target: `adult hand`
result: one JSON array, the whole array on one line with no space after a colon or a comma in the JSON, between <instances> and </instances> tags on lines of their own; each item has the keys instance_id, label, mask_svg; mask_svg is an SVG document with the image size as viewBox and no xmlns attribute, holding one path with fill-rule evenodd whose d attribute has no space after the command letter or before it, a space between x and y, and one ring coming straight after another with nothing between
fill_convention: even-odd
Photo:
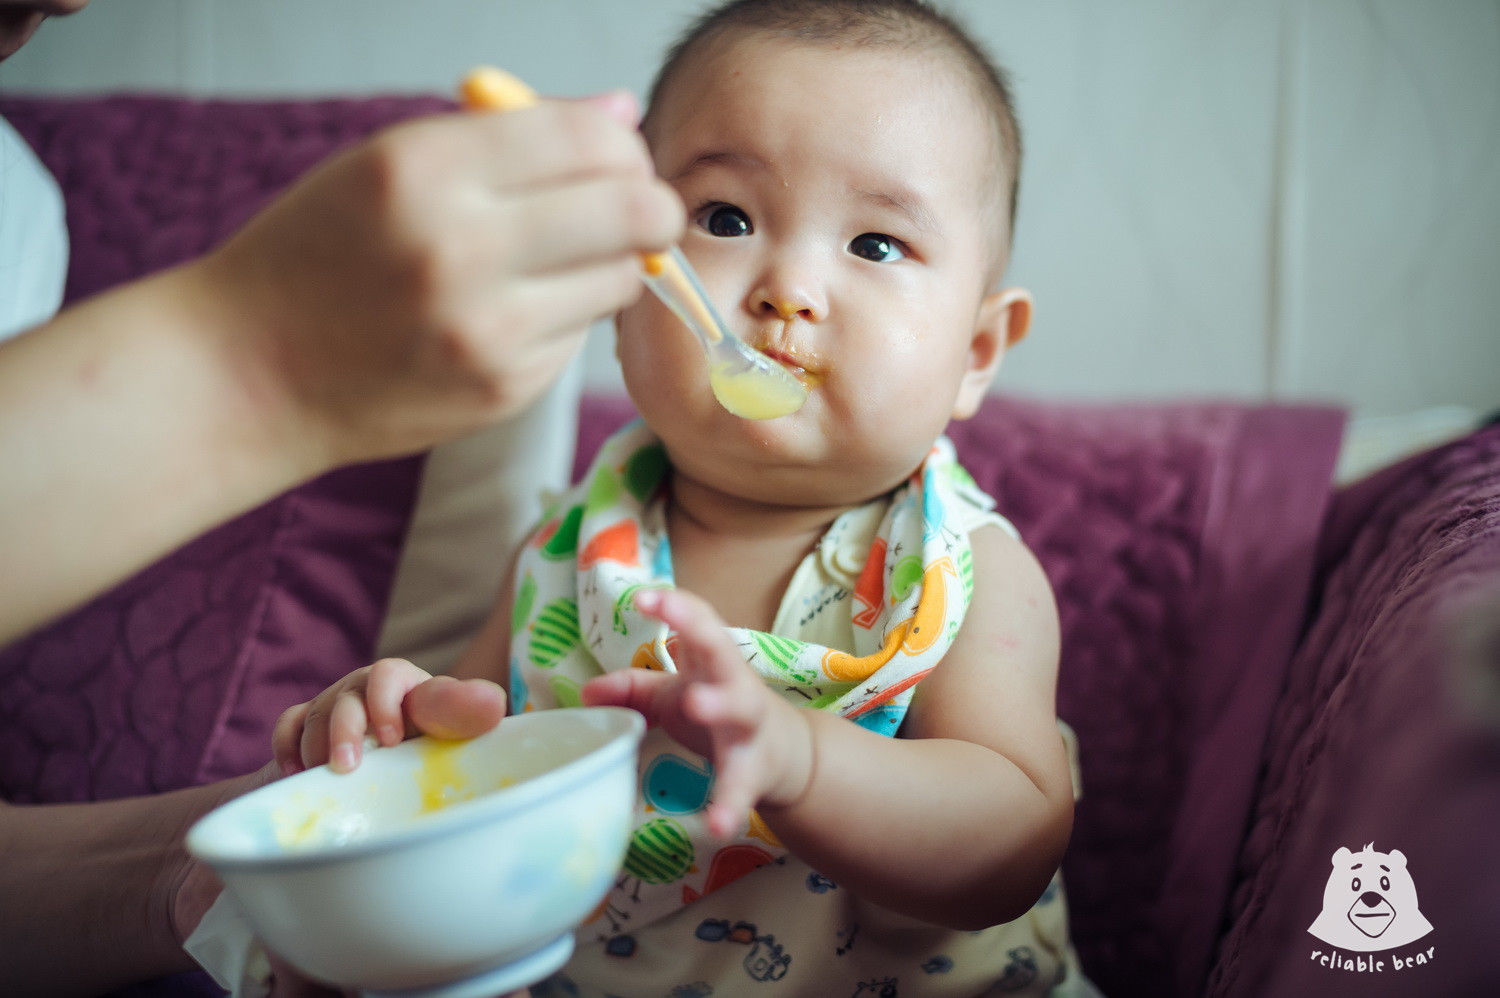
<instances>
[{"instance_id":1,"label":"adult hand","mask_svg":"<svg viewBox=\"0 0 1500 998\"><path fill-rule=\"evenodd\" d=\"M189 819L175 837L177 846L166 860L157 881L157 889L167 894L167 904L172 931L179 945L191 934L222 889L221 882L208 866L191 857L181 845L192 821L221 804L273 782L280 774L273 761L245 776L198 788L206 796L196 812L189 812Z\"/></svg>"},{"instance_id":2,"label":"adult hand","mask_svg":"<svg viewBox=\"0 0 1500 998\"><path fill-rule=\"evenodd\" d=\"M543 393L580 346L587 323L621 309L641 293L636 253L664 247L679 236L685 220L680 199L656 177L644 144L634 129L636 107L629 95L614 94L588 101L550 101L509 114L464 113L435 116L395 126L316 169L202 263L198 272L234 318L235 342L250 391L285 404L289 444L323 448L327 465L414 451L520 410Z\"/></svg>"}]
</instances>

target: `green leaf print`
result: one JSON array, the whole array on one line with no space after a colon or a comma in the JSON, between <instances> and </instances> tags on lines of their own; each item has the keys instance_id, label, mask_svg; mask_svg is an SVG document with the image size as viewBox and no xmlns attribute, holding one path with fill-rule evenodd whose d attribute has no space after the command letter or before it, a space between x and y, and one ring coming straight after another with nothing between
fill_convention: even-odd
<instances>
[{"instance_id":1,"label":"green leaf print","mask_svg":"<svg viewBox=\"0 0 1500 998\"><path fill-rule=\"evenodd\" d=\"M516 594L512 607L511 634L517 634L521 632L530 616L537 591L537 585L531 573L527 572Z\"/></svg>"},{"instance_id":2,"label":"green leaf print","mask_svg":"<svg viewBox=\"0 0 1500 998\"><path fill-rule=\"evenodd\" d=\"M961 491L967 489L978 490L978 485L966 468L956 462L946 466L947 476Z\"/></svg>"},{"instance_id":3,"label":"green leaf print","mask_svg":"<svg viewBox=\"0 0 1500 998\"><path fill-rule=\"evenodd\" d=\"M913 588L922 579L923 569L920 557L916 555L908 555L896 563L892 570L890 585L890 594L893 600L898 602L906 598Z\"/></svg>"},{"instance_id":4,"label":"green leaf print","mask_svg":"<svg viewBox=\"0 0 1500 998\"><path fill-rule=\"evenodd\" d=\"M670 585L658 582L636 583L628 585L614 604L612 615L612 627L619 635L627 635L629 629L624 617L624 610L633 608L634 598L637 591L645 588L660 589L670 589Z\"/></svg>"},{"instance_id":5,"label":"green leaf print","mask_svg":"<svg viewBox=\"0 0 1500 998\"><path fill-rule=\"evenodd\" d=\"M816 710L823 710L829 707L848 691L849 684L845 683L833 690L822 694L807 703L808 708Z\"/></svg>"},{"instance_id":6,"label":"green leaf print","mask_svg":"<svg viewBox=\"0 0 1500 998\"><path fill-rule=\"evenodd\" d=\"M533 623L528 653L529 660L538 668L549 668L580 643L581 636L578 619L578 606L573 598L561 597L544 606Z\"/></svg>"},{"instance_id":7,"label":"green leaf print","mask_svg":"<svg viewBox=\"0 0 1500 998\"><path fill-rule=\"evenodd\" d=\"M584 505L585 512L591 514L611 508L617 503L623 491L620 475L610 468L601 467L596 471L589 484Z\"/></svg>"},{"instance_id":8,"label":"green leaf print","mask_svg":"<svg viewBox=\"0 0 1500 998\"><path fill-rule=\"evenodd\" d=\"M797 683L811 683L816 677L816 672L798 666L798 658L802 650L809 646L801 641L763 632L753 632L752 637L760 652L775 666Z\"/></svg>"},{"instance_id":9,"label":"green leaf print","mask_svg":"<svg viewBox=\"0 0 1500 998\"><path fill-rule=\"evenodd\" d=\"M667 454L661 443L654 443L636 451L627 461L624 470L625 486L636 499L644 504L656 490L662 479L668 466Z\"/></svg>"},{"instance_id":10,"label":"green leaf print","mask_svg":"<svg viewBox=\"0 0 1500 998\"><path fill-rule=\"evenodd\" d=\"M550 683L554 698L558 706L563 708L580 706L582 702L578 683L562 675L555 675L550 678Z\"/></svg>"},{"instance_id":11,"label":"green leaf print","mask_svg":"<svg viewBox=\"0 0 1500 998\"><path fill-rule=\"evenodd\" d=\"M540 553L549 560L557 561L570 559L576 554L581 522L584 510L580 504L570 508L552 535L540 549Z\"/></svg>"}]
</instances>

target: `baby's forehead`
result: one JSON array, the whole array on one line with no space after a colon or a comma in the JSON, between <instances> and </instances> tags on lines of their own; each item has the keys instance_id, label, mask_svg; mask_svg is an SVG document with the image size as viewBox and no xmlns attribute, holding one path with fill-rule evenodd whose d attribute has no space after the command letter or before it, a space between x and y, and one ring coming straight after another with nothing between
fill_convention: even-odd
<instances>
[{"instance_id":1,"label":"baby's forehead","mask_svg":"<svg viewBox=\"0 0 1500 998\"><path fill-rule=\"evenodd\" d=\"M683 53L653 91L642 128L653 148L667 133L691 122L721 124L712 117L730 104L735 114L722 120L723 128L744 124L773 127L785 118L774 117L776 109L787 109L786 75L796 79L800 67L816 67L810 93L796 93L792 102L800 113L804 105L836 125L867 118L870 138L900 142L899 132L918 117L952 124L936 133L928 130L922 141L944 145L945 155L962 156L973 150L986 157L998 136L984 101L975 93L953 55L939 46L849 45L810 41L753 28L737 28L700 40ZM896 99L881 106L882 91ZM798 113L805 129L808 116Z\"/></svg>"},{"instance_id":2,"label":"baby's forehead","mask_svg":"<svg viewBox=\"0 0 1500 998\"><path fill-rule=\"evenodd\" d=\"M663 96L673 90L689 99L702 92L703 83L729 69L738 85L753 86L756 80L774 74L777 68L763 57L768 53L802 51L816 54L820 59L831 60L843 55L859 60L909 63L921 67L920 86L961 94L978 109L985 110L983 99L967 85L961 57L952 47L936 41L918 45L899 45L892 43L845 44L835 40L810 40L761 28L739 26L727 28L697 41L683 53L652 95L652 106L659 105ZM879 76L851 74L846 81L847 88L869 88L887 85ZM808 94L809 100L817 100L817 94Z\"/></svg>"}]
</instances>

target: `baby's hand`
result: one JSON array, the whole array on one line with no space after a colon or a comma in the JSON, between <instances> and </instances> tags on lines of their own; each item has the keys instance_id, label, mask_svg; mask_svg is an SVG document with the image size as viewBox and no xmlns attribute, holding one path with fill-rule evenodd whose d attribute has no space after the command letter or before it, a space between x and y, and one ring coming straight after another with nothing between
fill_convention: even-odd
<instances>
[{"instance_id":1,"label":"baby's hand","mask_svg":"<svg viewBox=\"0 0 1500 998\"><path fill-rule=\"evenodd\" d=\"M481 679L460 680L444 676L433 677L407 660L384 659L346 675L310 701L288 708L277 722L272 736L275 758L285 776L327 762L334 771L347 772L358 767L366 734L371 732L381 745L389 746L421 733L451 739L474 737L494 727L505 714L506 694L496 683Z\"/></svg>"},{"instance_id":2,"label":"baby's hand","mask_svg":"<svg viewBox=\"0 0 1500 998\"><path fill-rule=\"evenodd\" d=\"M720 618L706 602L684 590L639 590L634 603L643 614L661 620L679 635L674 657L679 671L674 674L634 668L615 671L590 681L581 690L585 704L629 706L643 714L649 724L660 724L673 738L712 761L715 772L712 796L705 815L710 832L724 838L741 828L749 809L766 800L784 806L803 795L811 776L811 733L801 712L772 693L744 660Z\"/></svg>"}]
</instances>

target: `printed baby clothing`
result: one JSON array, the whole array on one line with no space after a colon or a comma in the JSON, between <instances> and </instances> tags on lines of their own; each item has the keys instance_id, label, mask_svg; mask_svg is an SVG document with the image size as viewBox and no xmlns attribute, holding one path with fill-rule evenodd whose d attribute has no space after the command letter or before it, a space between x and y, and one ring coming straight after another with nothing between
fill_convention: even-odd
<instances>
[{"instance_id":1,"label":"printed baby clothing","mask_svg":"<svg viewBox=\"0 0 1500 998\"><path fill-rule=\"evenodd\" d=\"M1023 919L975 933L949 931L867 905L791 856L754 812L737 837L716 840L703 827L702 810L712 792L714 775L709 762L653 728L640 753L640 803L621 878L594 915L577 931L578 949L569 965L534 993L580 995L741 994L782 980L781 992L921 995L1042 994L1079 975L1066 933L1066 909L1057 880ZM917 683L941 661L964 619L973 590L971 531L987 524L1016 534L958 463L946 438L937 441L920 469L890 494L840 515L796 570L769 633L730 628L747 661L775 691L799 706L833 711L879 734L896 734ZM644 424L636 421L606 442L584 479L559 502L518 558L510 660L513 711L574 705L582 683L608 669L673 669L674 635L633 608L639 589L674 585L665 514L666 452Z\"/></svg>"}]
</instances>

